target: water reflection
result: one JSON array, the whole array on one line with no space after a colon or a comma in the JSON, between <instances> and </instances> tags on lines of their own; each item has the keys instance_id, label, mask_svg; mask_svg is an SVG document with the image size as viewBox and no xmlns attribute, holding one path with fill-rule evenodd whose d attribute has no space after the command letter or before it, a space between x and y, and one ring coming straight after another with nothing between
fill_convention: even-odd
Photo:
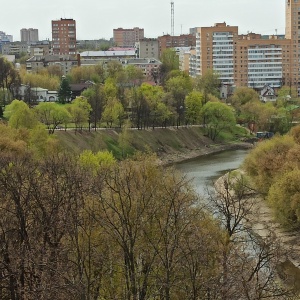
<instances>
[{"instance_id":1,"label":"water reflection","mask_svg":"<svg viewBox=\"0 0 300 300\"><path fill-rule=\"evenodd\" d=\"M186 174L188 178L192 179L196 190L198 194L202 195L206 195L207 188L211 188L215 180L227 172L235 169L239 168L243 161L249 150L231 150L200 157L189 161L176 164L176 168Z\"/></svg>"}]
</instances>

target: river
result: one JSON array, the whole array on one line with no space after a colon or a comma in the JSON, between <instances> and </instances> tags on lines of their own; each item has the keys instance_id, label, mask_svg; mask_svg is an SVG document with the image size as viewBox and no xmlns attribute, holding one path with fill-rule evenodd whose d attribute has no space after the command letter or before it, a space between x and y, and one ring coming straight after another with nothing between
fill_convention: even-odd
<instances>
[{"instance_id":1,"label":"river","mask_svg":"<svg viewBox=\"0 0 300 300\"><path fill-rule=\"evenodd\" d=\"M212 189L214 181L229 171L240 167L244 159L250 150L230 150L223 152L212 154L176 164L175 167L192 180L196 191L200 196L207 196L207 189ZM271 229L274 236L279 241L284 254L284 262L281 266L283 272L287 271L291 277L290 281L299 282L300 274L299 268L300 264L300 243L299 232L293 232L287 233L286 231L282 230L280 225L274 222L270 208L268 208L264 202L259 202L255 205L258 205L255 215L252 216L252 223L254 232L262 237L266 237ZM300 286L298 288L300 291Z\"/></svg>"},{"instance_id":2,"label":"river","mask_svg":"<svg viewBox=\"0 0 300 300\"><path fill-rule=\"evenodd\" d=\"M229 150L199 157L192 160L187 161L176 164L175 167L186 175L190 179L191 179L195 187L196 192L200 195L205 195L208 188L212 187L215 180L225 174L227 172L239 168L247 154L249 153L249 150Z\"/></svg>"}]
</instances>

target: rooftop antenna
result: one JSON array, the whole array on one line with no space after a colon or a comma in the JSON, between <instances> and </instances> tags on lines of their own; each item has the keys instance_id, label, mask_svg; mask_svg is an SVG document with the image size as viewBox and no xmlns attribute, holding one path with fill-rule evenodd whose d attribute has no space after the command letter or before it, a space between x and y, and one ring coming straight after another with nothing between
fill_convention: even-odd
<instances>
[{"instance_id":1,"label":"rooftop antenna","mask_svg":"<svg viewBox=\"0 0 300 300\"><path fill-rule=\"evenodd\" d=\"M174 3L172 0L171 5L171 36L174 36Z\"/></svg>"}]
</instances>

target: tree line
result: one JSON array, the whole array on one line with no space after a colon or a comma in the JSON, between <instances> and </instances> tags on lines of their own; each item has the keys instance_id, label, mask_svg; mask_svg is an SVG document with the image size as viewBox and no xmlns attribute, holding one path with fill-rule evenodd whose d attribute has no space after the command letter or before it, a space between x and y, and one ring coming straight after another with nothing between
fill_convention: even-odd
<instances>
[{"instance_id":1,"label":"tree line","mask_svg":"<svg viewBox=\"0 0 300 300\"><path fill-rule=\"evenodd\" d=\"M224 131L233 131L236 123L248 126L253 131L268 131L286 133L291 127L294 120L299 120L299 107L294 96L288 98L289 89L283 86L278 93L278 100L274 103L262 103L257 92L247 87L236 88L232 95L225 101L220 99L220 89L221 83L217 73L209 71L202 76L193 79L187 74L178 70L178 58L174 51L168 50L162 56L162 64L159 69L152 71L152 78L155 85L146 83L142 71L132 66L124 68L120 63L113 61L109 62L106 67L99 65L87 67L74 67L63 80L57 66L51 66L34 73L27 73L22 69L16 73L12 65L0 58L3 64L8 65L2 75L2 109L14 99L20 98L17 87L22 83L32 87L41 87L59 91L59 103L67 103L70 99L70 90L67 83L78 83L84 81L91 81L95 83L80 95L85 98L90 106L89 114L84 123L90 128L105 127L121 127L129 120L132 126L139 129L194 124L205 125L206 134L214 140L220 136ZM24 101L31 107L33 103L28 95ZM65 126L63 121L57 126Z\"/></svg>"},{"instance_id":2,"label":"tree line","mask_svg":"<svg viewBox=\"0 0 300 300\"><path fill-rule=\"evenodd\" d=\"M257 190L262 194L273 209L276 219L284 226L289 229L298 229L300 224L300 218L299 187L298 189L300 159L299 157L300 127L299 125L292 128L288 134L283 136L279 135L267 141L261 143L253 149L245 160L244 165L245 169L253 181Z\"/></svg>"},{"instance_id":3,"label":"tree line","mask_svg":"<svg viewBox=\"0 0 300 300\"><path fill-rule=\"evenodd\" d=\"M257 241L253 238L253 251L248 251L245 241L248 231L240 235L242 219L250 214L247 207L251 206L251 198L243 197L243 190L247 195L247 185L239 175L232 175L237 179L228 181L227 188L211 196L212 210L205 208L187 179L172 168L167 168L155 163L157 158L152 155L138 154L133 158L117 162L111 153L85 151L78 155L72 155L61 149L53 136L36 129L12 128L0 124L1 139L0 144L0 192L1 196L0 213L0 299L80 299L141 299L194 299L229 299L264 299L269 297L281 299L292 299L292 294L283 288L272 267L277 261L278 247L270 240L265 240L265 247L258 247ZM219 221L212 216L212 212L223 215Z\"/></svg>"}]
</instances>

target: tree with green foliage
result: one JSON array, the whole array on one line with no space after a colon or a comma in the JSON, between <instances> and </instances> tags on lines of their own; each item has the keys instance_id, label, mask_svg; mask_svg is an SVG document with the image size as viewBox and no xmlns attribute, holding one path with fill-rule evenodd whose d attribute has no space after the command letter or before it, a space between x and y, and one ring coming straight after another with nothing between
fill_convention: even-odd
<instances>
[{"instance_id":1,"label":"tree with green foliage","mask_svg":"<svg viewBox=\"0 0 300 300\"><path fill-rule=\"evenodd\" d=\"M251 88L245 87L239 87L235 89L233 94L230 98L230 102L235 109L236 111L237 117L239 117L241 112L241 107L247 103L253 101L259 101L259 96L257 92Z\"/></svg>"},{"instance_id":2,"label":"tree with green foliage","mask_svg":"<svg viewBox=\"0 0 300 300\"><path fill-rule=\"evenodd\" d=\"M106 71L107 73L107 77L109 77L116 80L119 76L122 76L124 72L122 64L118 61L114 60L112 60L107 63L107 67Z\"/></svg>"},{"instance_id":3,"label":"tree with green foliage","mask_svg":"<svg viewBox=\"0 0 300 300\"><path fill-rule=\"evenodd\" d=\"M89 66L78 66L71 69L68 75L68 77L72 83L79 83L83 81L92 81L97 84L102 83L104 83L105 79L105 70L103 66L104 65L98 64L97 65Z\"/></svg>"},{"instance_id":4,"label":"tree with green foliage","mask_svg":"<svg viewBox=\"0 0 300 300\"><path fill-rule=\"evenodd\" d=\"M82 166L95 174L97 174L98 173L100 168L109 167L113 166L116 162L116 161L112 153L108 151L99 151L96 153L94 153L90 150L84 150L79 156L79 161Z\"/></svg>"},{"instance_id":5,"label":"tree with green foliage","mask_svg":"<svg viewBox=\"0 0 300 300\"><path fill-rule=\"evenodd\" d=\"M105 102L103 103L106 103L109 99L113 98L117 98L118 94L118 88L116 82L117 81L113 78L108 78L105 82L104 87L103 85L103 90L105 97Z\"/></svg>"},{"instance_id":6,"label":"tree with green foliage","mask_svg":"<svg viewBox=\"0 0 300 300\"><path fill-rule=\"evenodd\" d=\"M51 73L47 68L43 68L37 72L29 73L24 69L21 69L19 72L21 80L22 83L30 87L39 87L47 89L53 91L58 90L60 85L60 81L61 77L59 77Z\"/></svg>"},{"instance_id":7,"label":"tree with green foliage","mask_svg":"<svg viewBox=\"0 0 300 300\"><path fill-rule=\"evenodd\" d=\"M89 123L91 108L91 106L86 98L82 96L79 97L76 97L72 102L72 103L68 105L67 109L69 110L71 116L71 120L75 123L75 130L82 129L84 125Z\"/></svg>"},{"instance_id":8,"label":"tree with green foliage","mask_svg":"<svg viewBox=\"0 0 300 300\"><path fill-rule=\"evenodd\" d=\"M47 67L47 72L50 76L60 78L63 76L63 72L61 66L56 64L55 65L51 65Z\"/></svg>"},{"instance_id":9,"label":"tree with green foliage","mask_svg":"<svg viewBox=\"0 0 300 300\"><path fill-rule=\"evenodd\" d=\"M70 102L72 94L71 87L70 87L68 79L64 76L62 78L58 92L58 98L59 103L64 104Z\"/></svg>"},{"instance_id":10,"label":"tree with green foliage","mask_svg":"<svg viewBox=\"0 0 300 300\"><path fill-rule=\"evenodd\" d=\"M277 92L277 97L279 101L288 102L293 101L298 97L297 92L296 90L291 88L291 86L289 86L283 85Z\"/></svg>"},{"instance_id":11,"label":"tree with green foliage","mask_svg":"<svg viewBox=\"0 0 300 300\"><path fill-rule=\"evenodd\" d=\"M53 136L46 138L45 130L35 128L32 137L27 129L18 130L0 124L0 221L0 250L0 260L1 270L0 291L2 299L55 299L59 300L106 299L133 299L146 300L159 298L164 300L201 299L285 299L285 294L276 292L281 289L277 276L270 277L274 254L278 254L277 249L266 238L261 245L252 249L242 236L232 236L242 228L236 225L248 210L249 204L242 197L242 183L238 180L233 183L237 198L227 195L216 203L225 217L216 221L209 212L199 205L199 198L187 178L175 170L159 164L155 155L136 154L134 158L117 162L109 151L99 152L85 151L81 154L72 156L69 152L47 150L47 154L37 156L27 144L40 140L37 147L42 143L53 140Z\"/></svg>"},{"instance_id":12,"label":"tree with green foliage","mask_svg":"<svg viewBox=\"0 0 300 300\"><path fill-rule=\"evenodd\" d=\"M24 130L23 127L20 131L20 129L13 128L4 123L0 123L0 142L1 156L5 153L12 153L12 155L18 155L22 154L26 152L28 148L27 140L26 139L26 135L22 134Z\"/></svg>"},{"instance_id":13,"label":"tree with green foliage","mask_svg":"<svg viewBox=\"0 0 300 300\"><path fill-rule=\"evenodd\" d=\"M142 69L138 68L137 67L132 65L127 65L124 70L126 75L126 81L124 84L127 86L140 86L145 76L144 75Z\"/></svg>"},{"instance_id":14,"label":"tree with green foliage","mask_svg":"<svg viewBox=\"0 0 300 300\"><path fill-rule=\"evenodd\" d=\"M4 106L12 100L11 97L15 97L18 93L15 92L18 90L21 83L19 74L11 62L7 61L4 57L0 57L0 88L2 92L1 93L0 105Z\"/></svg>"},{"instance_id":15,"label":"tree with green foliage","mask_svg":"<svg viewBox=\"0 0 300 300\"><path fill-rule=\"evenodd\" d=\"M105 99L104 88L102 84L95 84L82 92L81 95L82 96L86 98L91 107L90 118L90 122L92 123L95 130L97 129L98 123L101 120L102 116L104 101Z\"/></svg>"},{"instance_id":16,"label":"tree with green foliage","mask_svg":"<svg viewBox=\"0 0 300 300\"><path fill-rule=\"evenodd\" d=\"M185 106L185 121L187 124L191 124L193 125L199 122L200 120L201 115L201 111L203 104L203 95L201 92L195 91L191 91L185 98L184 104Z\"/></svg>"},{"instance_id":17,"label":"tree with green foliage","mask_svg":"<svg viewBox=\"0 0 300 300\"><path fill-rule=\"evenodd\" d=\"M142 111L141 111L143 116L142 118L146 128L152 125L153 130L158 124L162 126L165 121L171 116L171 112L168 108L164 101L165 92L161 86L155 86L145 83L140 86L139 90L141 97L144 101L144 105Z\"/></svg>"},{"instance_id":18,"label":"tree with green foliage","mask_svg":"<svg viewBox=\"0 0 300 300\"><path fill-rule=\"evenodd\" d=\"M300 144L300 125L299 125L292 127L290 131L289 130L289 135L292 136L293 140L298 144Z\"/></svg>"},{"instance_id":19,"label":"tree with green foliage","mask_svg":"<svg viewBox=\"0 0 300 300\"><path fill-rule=\"evenodd\" d=\"M292 117L290 113L287 108L282 107L276 109L274 114L270 117L270 129L268 129L272 132L282 134L286 134L291 128L292 122L291 124Z\"/></svg>"},{"instance_id":20,"label":"tree with green foliage","mask_svg":"<svg viewBox=\"0 0 300 300\"><path fill-rule=\"evenodd\" d=\"M167 122L172 118L172 112L170 109L164 102L158 101L155 106L153 110L151 111L152 115L152 124L153 130L156 123L158 126L165 127L167 126Z\"/></svg>"},{"instance_id":21,"label":"tree with green foliage","mask_svg":"<svg viewBox=\"0 0 300 300\"><path fill-rule=\"evenodd\" d=\"M300 224L300 192L299 187L300 169L295 169L287 172L281 173L277 180L271 185L267 198L268 201L275 213L275 217L281 224L289 229L299 228Z\"/></svg>"},{"instance_id":22,"label":"tree with green foliage","mask_svg":"<svg viewBox=\"0 0 300 300\"><path fill-rule=\"evenodd\" d=\"M130 128L131 125L130 120L126 120L122 126L122 130L119 134L118 139L118 143L121 149L122 153L122 158L125 158L126 156L127 151L129 148L131 144L133 138L132 135Z\"/></svg>"},{"instance_id":23,"label":"tree with green foliage","mask_svg":"<svg viewBox=\"0 0 300 300\"><path fill-rule=\"evenodd\" d=\"M185 103L185 99L188 94L192 91L193 87L191 79L189 76L179 76L175 77L172 77L166 81L165 87L167 91L168 92L169 92L173 99L173 103L175 110L176 114L177 126L180 126L183 122L184 124Z\"/></svg>"},{"instance_id":24,"label":"tree with green foliage","mask_svg":"<svg viewBox=\"0 0 300 300\"><path fill-rule=\"evenodd\" d=\"M250 101L245 104L240 108L241 110L240 118L242 118L245 122L249 124L251 123L255 124L256 131L271 131L272 117L276 115L276 109L272 103L263 103L259 101Z\"/></svg>"},{"instance_id":25,"label":"tree with green foliage","mask_svg":"<svg viewBox=\"0 0 300 300\"><path fill-rule=\"evenodd\" d=\"M17 129L20 128L26 128L30 129L33 128L38 125L39 122L34 114L33 110L29 108L29 107L25 102L18 100L13 100L10 104L5 107L3 115L8 121L9 126L10 126Z\"/></svg>"},{"instance_id":26,"label":"tree with green foliage","mask_svg":"<svg viewBox=\"0 0 300 300\"><path fill-rule=\"evenodd\" d=\"M220 102L208 102L202 107L201 116L206 119L205 128L208 136L214 141L220 135L222 131L229 131L233 129L236 125L236 120L232 108L225 104Z\"/></svg>"},{"instance_id":27,"label":"tree with green foliage","mask_svg":"<svg viewBox=\"0 0 300 300\"><path fill-rule=\"evenodd\" d=\"M42 124L37 126L30 130L29 135L29 139L28 143L31 150L32 148L34 155L40 158L45 157L48 155L51 155L51 151L50 149L52 145L50 144L56 142L54 136L50 136L47 131L44 124L43 126Z\"/></svg>"},{"instance_id":28,"label":"tree with green foliage","mask_svg":"<svg viewBox=\"0 0 300 300\"><path fill-rule=\"evenodd\" d=\"M155 86L145 83L144 82L141 86L130 90L128 94L128 103L130 104L131 112L131 116L130 116L134 126L138 128L147 128L151 125L154 130L155 126L166 126L166 122L171 118L172 112L169 105L166 104L165 98L166 94L161 86Z\"/></svg>"},{"instance_id":29,"label":"tree with green foliage","mask_svg":"<svg viewBox=\"0 0 300 300\"><path fill-rule=\"evenodd\" d=\"M102 120L107 123L107 126L112 127L113 125L114 124L120 127L122 126L122 124L124 116L124 109L120 101L119 101L115 98L110 98L104 108L104 110L102 116Z\"/></svg>"},{"instance_id":30,"label":"tree with green foliage","mask_svg":"<svg viewBox=\"0 0 300 300\"><path fill-rule=\"evenodd\" d=\"M285 136L274 136L272 139L264 141L258 144L249 154L244 161L243 166L246 171L252 179L257 190L264 195L268 194L269 189L273 183L275 178L284 170L284 167L287 162L286 158L290 150L295 146L295 142L292 137L287 135Z\"/></svg>"},{"instance_id":31,"label":"tree with green foliage","mask_svg":"<svg viewBox=\"0 0 300 300\"><path fill-rule=\"evenodd\" d=\"M202 76L196 78L195 81L195 89L203 93L203 97L204 103L205 105L209 100L209 94L213 95L219 99L220 97L220 90L221 82L218 74L209 68Z\"/></svg>"},{"instance_id":32,"label":"tree with green foliage","mask_svg":"<svg viewBox=\"0 0 300 300\"><path fill-rule=\"evenodd\" d=\"M165 49L161 55L160 60L162 63L159 68L158 73L158 74L153 73L154 80L159 83L159 84L164 86L168 73L172 71L173 70L179 70L179 57L173 49Z\"/></svg>"},{"instance_id":33,"label":"tree with green foliage","mask_svg":"<svg viewBox=\"0 0 300 300\"><path fill-rule=\"evenodd\" d=\"M171 49L167 49L162 52L160 59L167 73L173 70L179 70L179 58L175 50Z\"/></svg>"},{"instance_id":34,"label":"tree with green foliage","mask_svg":"<svg viewBox=\"0 0 300 300\"><path fill-rule=\"evenodd\" d=\"M108 175L104 179L104 187L98 180L94 187L99 208L94 211L95 218L109 233L115 247L114 252L119 254L114 263L115 267L110 274L111 278L120 283L122 282L129 299L141 299L146 300L158 291L155 285L159 285L160 292L165 299L177 299L175 295L179 290L178 285L181 280L178 275L180 271L180 257L182 253L180 246L182 239L188 237L191 218L187 218L194 213L190 208L195 199L193 195L186 192L186 181L173 172L157 167L152 161L156 158L152 157L145 159L125 160ZM122 291L114 287L114 294L121 296ZM113 280L110 287L113 288ZM117 265L121 267L116 269Z\"/></svg>"},{"instance_id":35,"label":"tree with green foliage","mask_svg":"<svg viewBox=\"0 0 300 300\"><path fill-rule=\"evenodd\" d=\"M71 116L66 107L57 103L45 102L40 102L34 109L35 112L39 120L47 127L49 134L53 134L55 130L60 125L64 125L65 127L69 121L70 123L71 117Z\"/></svg>"}]
</instances>

